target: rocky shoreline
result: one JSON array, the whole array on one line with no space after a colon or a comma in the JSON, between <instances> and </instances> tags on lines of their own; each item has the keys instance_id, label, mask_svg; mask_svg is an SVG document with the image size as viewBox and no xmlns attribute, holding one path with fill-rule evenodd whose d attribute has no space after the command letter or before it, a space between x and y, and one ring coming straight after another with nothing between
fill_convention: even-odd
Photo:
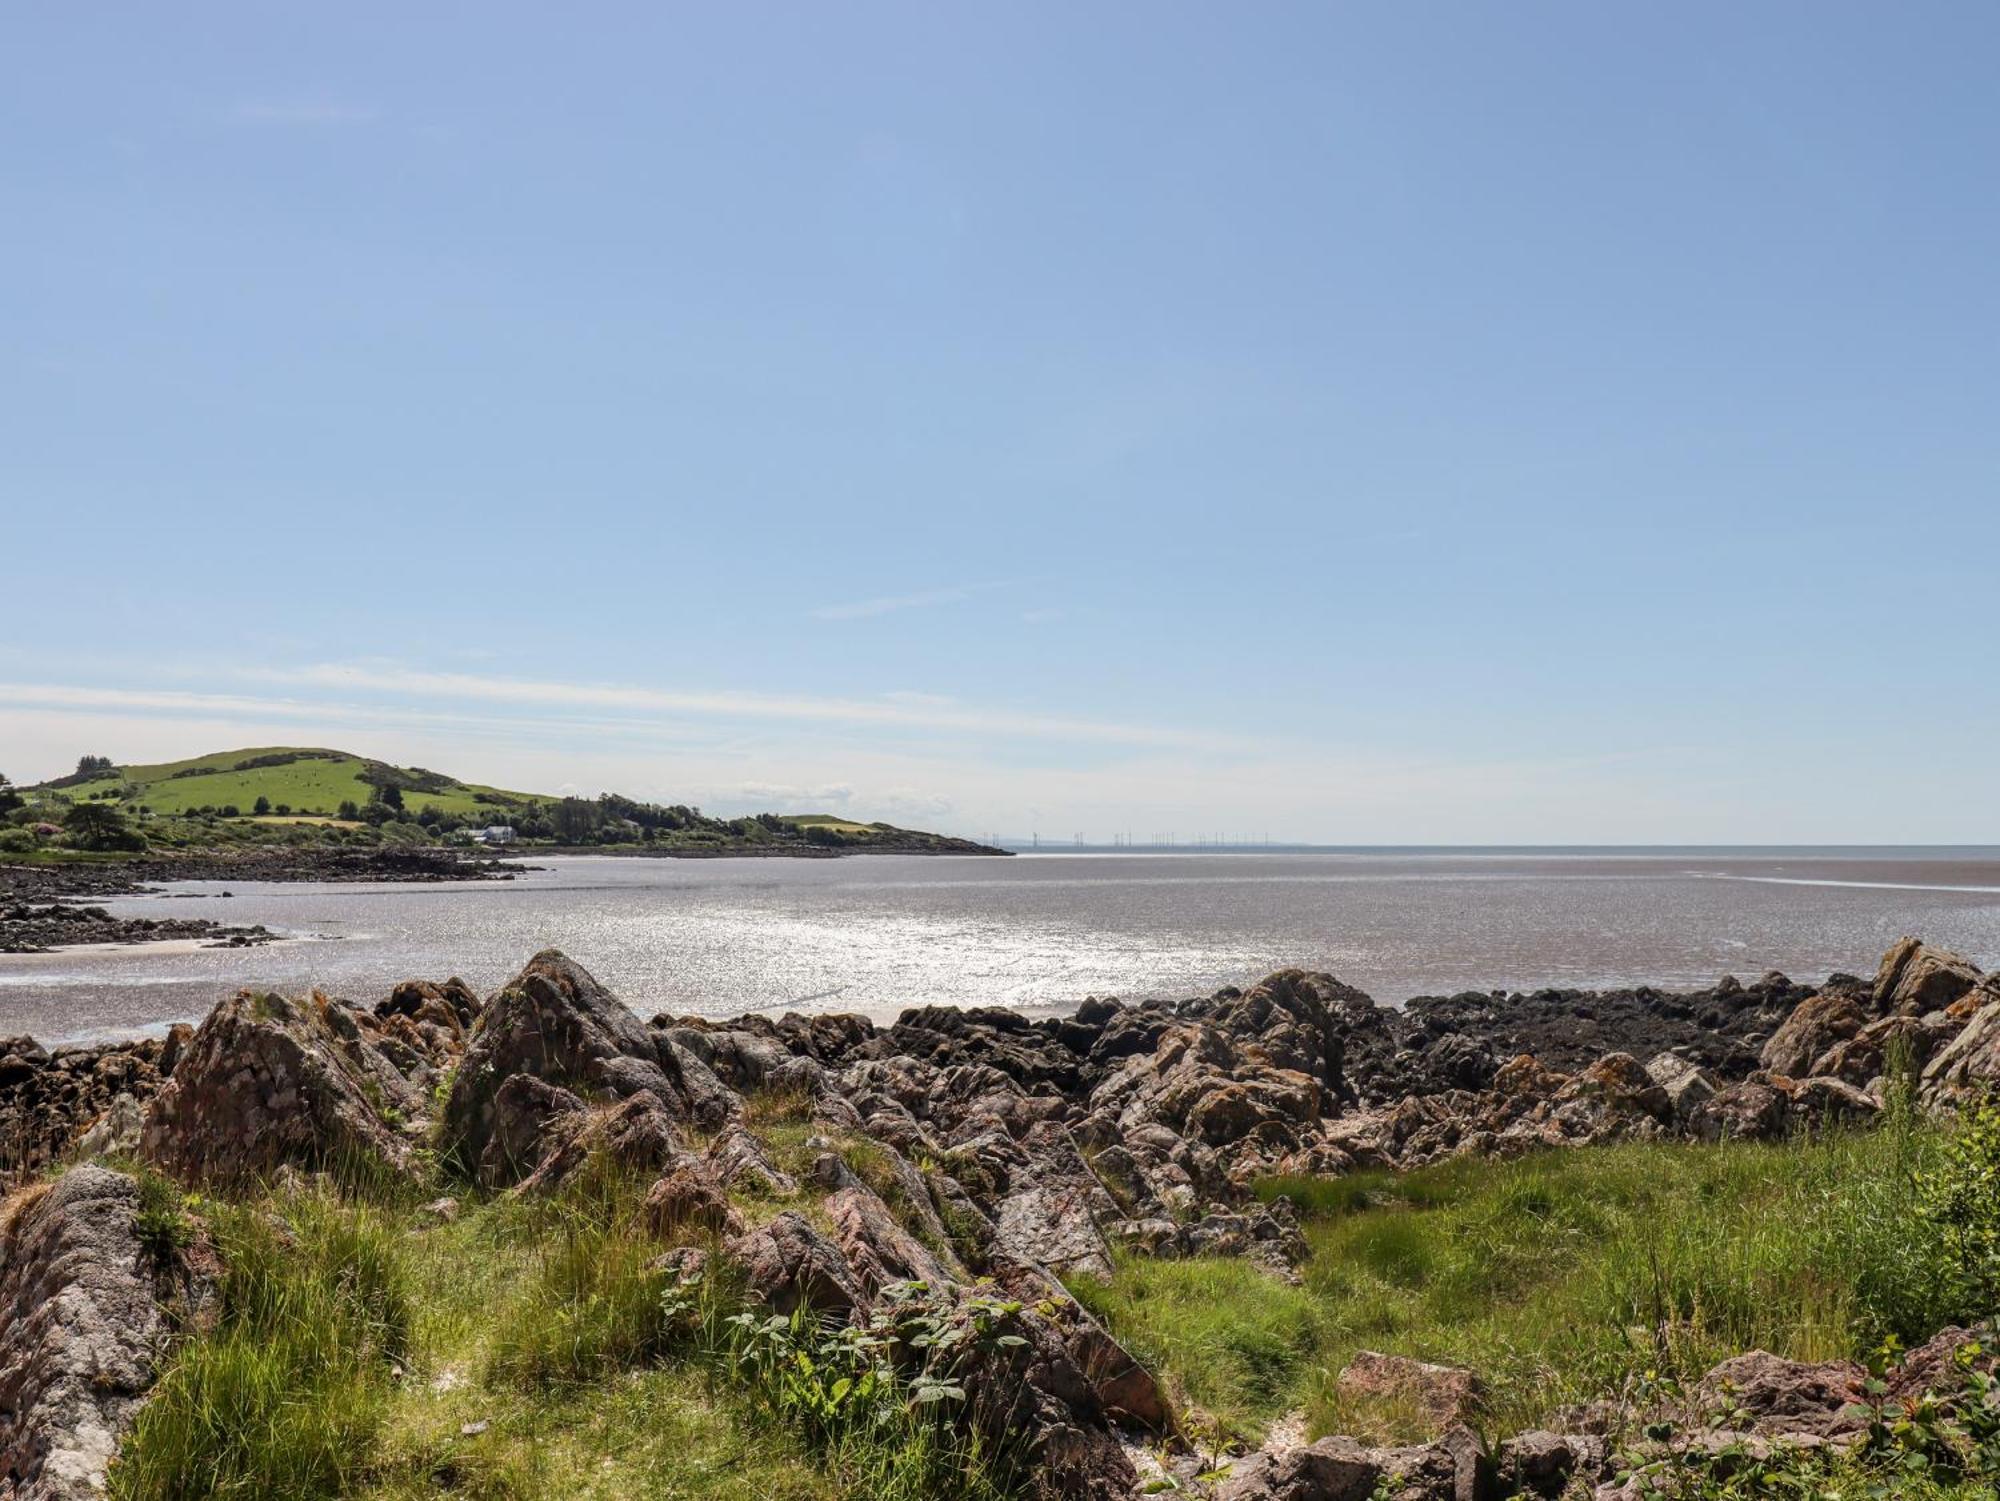
<instances>
[{"instance_id":1,"label":"rocky shoreline","mask_svg":"<svg viewBox=\"0 0 2000 1501\"><path fill-rule=\"evenodd\" d=\"M447 850L281 850L220 854L154 855L118 860L0 865L0 954L40 953L72 945L111 945L194 939L212 947L250 947L278 937L260 925L239 926L199 917L122 918L87 903L88 899L153 894L161 882L190 880L358 883L508 880L531 867L515 862L474 858Z\"/></svg>"},{"instance_id":2,"label":"rocky shoreline","mask_svg":"<svg viewBox=\"0 0 2000 1501\"><path fill-rule=\"evenodd\" d=\"M458 982L407 981L374 1005L246 992L163 1039L44 1051L27 1038L0 1040L0 1167L25 1180L66 1159L133 1156L183 1183L220 1191L339 1165L472 1195L553 1196L589 1164L609 1162L651 1184L645 1213L661 1234L663 1272L691 1286L722 1269L756 1306L863 1322L919 1282L943 1319L971 1317L976 1287L1008 1298L1014 1343L965 1375L968 1421L1029 1450L1045 1494L1112 1499L1154 1484L1241 1501L1363 1501L1387 1486L1412 1501L1557 1494L1639 1497L1618 1475L1601 1416L1491 1444L1457 1420L1429 1444L1383 1449L1338 1436L1237 1456L1224 1479L1189 1444L1162 1384L1067 1293L1063 1278L1112 1275L1120 1257L1239 1256L1274 1278L1293 1279L1307 1248L1289 1200L1259 1198L1255 1184L1620 1141L1771 1139L1869 1120L1886 1107L1892 1067L1906 1066L1918 1102L1938 1111L2000 1080L2000 981L1957 956L1904 939L1870 979L1838 974L1813 987L1775 974L1686 993L1550 991L1421 999L1390 1009L1327 974L1282 970L1253 987L1177 1002L1087 1001L1068 1017L1031 1021L1009 1011L919 1008L882 1028L857 1015L639 1019L560 952L544 951L489 998ZM1726 1380L1740 1416L1715 1442L1826 1445L1852 1436L1859 1367L1808 1366L1748 1352ZM0 1218L0 1313L61 1278L31 1247L63 1240L67 1198L50 1193ZM0 1469L27 1479L21 1497L91 1494L42 1480L75 1413L0 1393ZM74 1330L0 1321L0 1374L72 1359ZM1349 1376L1406 1387L1448 1417L1458 1373L1382 1355ZM114 1172L72 1194L96 1216L128 1197ZM127 1384L95 1411L115 1432L144 1388ZM1923 1357L1942 1370L1974 1336L1948 1330ZM155 1310L152 1284L117 1295Z\"/></svg>"}]
</instances>

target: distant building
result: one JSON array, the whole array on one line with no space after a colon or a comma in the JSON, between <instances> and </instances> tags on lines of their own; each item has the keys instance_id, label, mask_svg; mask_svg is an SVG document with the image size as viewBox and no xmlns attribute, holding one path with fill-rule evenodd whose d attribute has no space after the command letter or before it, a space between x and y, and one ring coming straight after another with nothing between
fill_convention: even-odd
<instances>
[{"instance_id":1,"label":"distant building","mask_svg":"<svg viewBox=\"0 0 2000 1501\"><path fill-rule=\"evenodd\" d=\"M503 845L513 843L517 836L514 827L503 825L487 826L476 832L473 837L481 843L491 845Z\"/></svg>"}]
</instances>

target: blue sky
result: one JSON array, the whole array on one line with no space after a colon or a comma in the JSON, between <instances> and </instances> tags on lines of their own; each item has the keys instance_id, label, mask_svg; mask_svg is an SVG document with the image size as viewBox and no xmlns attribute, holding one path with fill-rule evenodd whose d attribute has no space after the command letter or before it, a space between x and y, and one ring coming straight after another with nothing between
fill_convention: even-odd
<instances>
[{"instance_id":1,"label":"blue sky","mask_svg":"<svg viewBox=\"0 0 2000 1501\"><path fill-rule=\"evenodd\" d=\"M0 547L0 770L30 780L93 752L142 761L249 743L330 743L511 785L689 798L718 809L819 806L970 832L1227 832L1339 841L1998 841L1995 542L2000 542L2000 93L1991 86L2000 15L1987 5L1179 5L1119 5L35 7L15 15L0 60Z\"/></svg>"}]
</instances>

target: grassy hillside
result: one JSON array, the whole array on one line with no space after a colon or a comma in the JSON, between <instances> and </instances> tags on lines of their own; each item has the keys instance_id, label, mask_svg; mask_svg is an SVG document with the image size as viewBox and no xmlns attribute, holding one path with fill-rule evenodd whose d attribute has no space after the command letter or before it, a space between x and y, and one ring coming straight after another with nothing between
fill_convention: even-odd
<instances>
[{"instance_id":1,"label":"grassy hillside","mask_svg":"<svg viewBox=\"0 0 2000 1501\"><path fill-rule=\"evenodd\" d=\"M144 806L161 815L174 815L200 808L234 805L248 813L260 796L301 813L333 814L343 802L367 804L380 786L394 785L402 792L405 805L414 814L429 806L442 813L469 815L491 809L497 822L507 809L549 804L554 799L471 784L418 768L402 768L336 750L306 747L261 747L229 751L167 763L123 766L97 776L63 778L28 789L30 795L56 793L74 802L114 798L130 806Z\"/></svg>"},{"instance_id":2,"label":"grassy hillside","mask_svg":"<svg viewBox=\"0 0 2000 1501\"><path fill-rule=\"evenodd\" d=\"M618 848L687 855L844 852L993 853L946 836L817 813L718 818L686 805L641 802L612 793L589 799L504 790L325 747L248 747L160 764L113 765L107 758L85 757L74 774L24 788L27 803L0 826L0 855L49 855L48 834L34 835L28 826L41 821L65 824L65 843L83 851L135 851L145 848L210 849L251 844L301 846L462 841L486 825L508 825L523 843L552 847Z\"/></svg>"}]
</instances>

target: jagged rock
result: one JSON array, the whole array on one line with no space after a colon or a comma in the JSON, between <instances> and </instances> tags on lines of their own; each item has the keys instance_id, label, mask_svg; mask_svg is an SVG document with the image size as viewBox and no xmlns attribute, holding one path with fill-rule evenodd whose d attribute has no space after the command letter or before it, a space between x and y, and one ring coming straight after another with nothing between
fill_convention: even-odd
<instances>
[{"instance_id":1,"label":"jagged rock","mask_svg":"<svg viewBox=\"0 0 2000 1501\"><path fill-rule=\"evenodd\" d=\"M1049 1121L1031 1128L1021 1143L1026 1161L1009 1170L1007 1190L995 1214L994 1253L1039 1263L1062 1275L1085 1273L1107 1277L1112 1273L1109 1247L1097 1225L1117 1218L1116 1205L1084 1161L1066 1129Z\"/></svg>"},{"instance_id":2,"label":"jagged rock","mask_svg":"<svg viewBox=\"0 0 2000 1501\"><path fill-rule=\"evenodd\" d=\"M478 1165L494 1127L495 1099L508 1078L523 1073L588 1098L627 1098L642 1091L652 1094L673 1117L716 1130L737 1113L741 1103L698 1058L683 1054L663 1032L650 1031L579 965L556 950L544 950L486 1005L454 1078L444 1115L444 1149L468 1170Z\"/></svg>"},{"instance_id":3,"label":"jagged rock","mask_svg":"<svg viewBox=\"0 0 2000 1501\"><path fill-rule=\"evenodd\" d=\"M1855 1036L1871 1019L1859 1000L1840 993L1821 993L1802 1001L1764 1046L1759 1056L1762 1067L1771 1072L1799 1078L1807 1073L1813 1061L1835 1045Z\"/></svg>"},{"instance_id":4,"label":"jagged rock","mask_svg":"<svg viewBox=\"0 0 2000 1501\"><path fill-rule=\"evenodd\" d=\"M866 1297L839 1249L821 1235L801 1214L787 1210L766 1224L727 1241L724 1250L742 1268L751 1294L781 1313L789 1313L802 1304L819 1313L846 1316L865 1303Z\"/></svg>"},{"instance_id":5,"label":"jagged rock","mask_svg":"<svg viewBox=\"0 0 2000 1501\"><path fill-rule=\"evenodd\" d=\"M0 1174L31 1172L57 1159L76 1145L80 1134L96 1128L116 1106L120 1111L112 1126L121 1126L126 1119L121 1098L143 1107L161 1088L179 1054L179 1042L193 1031L184 1025L174 1028L165 1039L147 1038L124 1042L44 1049L31 1037L0 1038ZM125 1150L130 1144L122 1135L106 1144L101 1131L89 1151Z\"/></svg>"},{"instance_id":6,"label":"jagged rock","mask_svg":"<svg viewBox=\"0 0 2000 1501\"><path fill-rule=\"evenodd\" d=\"M349 1011L322 996L303 1000L246 991L218 1005L197 1031L166 1086L150 1101L141 1135L141 1155L170 1172L188 1178L207 1176L239 1178L290 1164L310 1168L373 1163L400 1172L410 1170L412 1145L385 1117L413 1120L424 1103L398 1070L372 1046Z\"/></svg>"},{"instance_id":7,"label":"jagged rock","mask_svg":"<svg viewBox=\"0 0 2000 1501\"><path fill-rule=\"evenodd\" d=\"M1922 1095L1928 1103L1946 1103L1961 1095L2000 1084L2000 996L1975 1013L1955 1038L1935 1055L1922 1073Z\"/></svg>"},{"instance_id":8,"label":"jagged rock","mask_svg":"<svg viewBox=\"0 0 2000 1501\"><path fill-rule=\"evenodd\" d=\"M1914 938L1903 937L1885 953L1874 982L1872 997L1877 1012L1916 1015L1950 1006L1978 984L1982 976L1977 967L1956 954L1932 947Z\"/></svg>"},{"instance_id":9,"label":"jagged rock","mask_svg":"<svg viewBox=\"0 0 2000 1501\"><path fill-rule=\"evenodd\" d=\"M1419 1412L1432 1431L1439 1433L1476 1418L1484 1400L1484 1385L1470 1369L1422 1362L1408 1357L1363 1350L1340 1372L1335 1385L1343 1398L1368 1402L1390 1402Z\"/></svg>"},{"instance_id":10,"label":"jagged rock","mask_svg":"<svg viewBox=\"0 0 2000 1501\"><path fill-rule=\"evenodd\" d=\"M533 1171L588 1107L573 1093L526 1074L511 1075L494 1097L489 1132L475 1174L481 1185L497 1188L512 1184Z\"/></svg>"},{"instance_id":11,"label":"jagged rock","mask_svg":"<svg viewBox=\"0 0 2000 1501\"><path fill-rule=\"evenodd\" d=\"M0 1206L0 1485L14 1501L82 1501L103 1495L106 1471L118 1443L150 1389L170 1328L157 1294L158 1275L137 1235L138 1187L131 1177L86 1165L73 1169L52 1184L37 1184Z\"/></svg>"},{"instance_id":12,"label":"jagged rock","mask_svg":"<svg viewBox=\"0 0 2000 1501\"><path fill-rule=\"evenodd\" d=\"M517 1191L524 1195L547 1193L569 1180L590 1161L603 1160L631 1173L666 1171L686 1157L684 1144L669 1113L650 1091L641 1091L612 1106L562 1116L557 1137L533 1172L519 1184Z\"/></svg>"},{"instance_id":13,"label":"jagged rock","mask_svg":"<svg viewBox=\"0 0 2000 1501\"><path fill-rule=\"evenodd\" d=\"M1061 1284L1036 1265L1003 1259L995 1262L992 1275L1004 1294L1033 1310L1059 1332L1075 1364L1090 1385L1097 1402L1111 1419L1161 1435L1173 1431L1174 1420L1170 1405L1152 1373L1126 1350Z\"/></svg>"},{"instance_id":14,"label":"jagged rock","mask_svg":"<svg viewBox=\"0 0 2000 1501\"><path fill-rule=\"evenodd\" d=\"M918 1281L933 1287L948 1287L958 1280L951 1268L899 1223L879 1195L858 1181L828 1195L823 1203L841 1249L865 1294L872 1298L891 1282Z\"/></svg>"},{"instance_id":15,"label":"jagged rock","mask_svg":"<svg viewBox=\"0 0 2000 1501\"><path fill-rule=\"evenodd\" d=\"M647 1221L656 1234L668 1234L688 1228L719 1234L740 1235L745 1229L742 1214L731 1204L725 1192L704 1167L690 1160L679 1164L653 1185L643 1206Z\"/></svg>"},{"instance_id":16,"label":"jagged rock","mask_svg":"<svg viewBox=\"0 0 2000 1501\"><path fill-rule=\"evenodd\" d=\"M773 1164L764 1146L751 1132L739 1125L733 1125L726 1129L711 1143L707 1156L708 1165L725 1187L749 1186L769 1197L786 1198L798 1191L796 1180Z\"/></svg>"},{"instance_id":17,"label":"jagged rock","mask_svg":"<svg viewBox=\"0 0 2000 1501\"><path fill-rule=\"evenodd\" d=\"M419 1023L428 1022L458 1033L471 1026L483 1008L480 998L463 980L455 976L440 984L430 981L411 979L399 983L387 998L375 1006L374 1013L379 1018L402 1016Z\"/></svg>"}]
</instances>

